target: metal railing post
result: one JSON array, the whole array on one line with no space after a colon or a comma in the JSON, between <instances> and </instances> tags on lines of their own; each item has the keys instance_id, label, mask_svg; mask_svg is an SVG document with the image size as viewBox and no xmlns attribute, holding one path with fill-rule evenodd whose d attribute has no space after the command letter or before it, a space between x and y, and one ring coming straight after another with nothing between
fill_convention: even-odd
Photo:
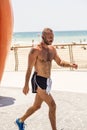
<instances>
[{"instance_id":1,"label":"metal railing post","mask_svg":"<svg viewBox=\"0 0 87 130\"><path fill-rule=\"evenodd\" d=\"M14 46L14 50L15 62L15 71L18 71L18 48L15 48Z\"/></svg>"},{"instance_id":2,"label":"metal railing post","mask_svg":"<svg viewBox=\"0 0 87 130\"><path fill-rule=\"evenodd\" d=\"M73 54L72 45L68 45L69 49L70 62L71 63L75 62L74 61L73 58ZM70 70L73 70L72 66L71 68L70 66Z\"/></svg>"}]
</instances>

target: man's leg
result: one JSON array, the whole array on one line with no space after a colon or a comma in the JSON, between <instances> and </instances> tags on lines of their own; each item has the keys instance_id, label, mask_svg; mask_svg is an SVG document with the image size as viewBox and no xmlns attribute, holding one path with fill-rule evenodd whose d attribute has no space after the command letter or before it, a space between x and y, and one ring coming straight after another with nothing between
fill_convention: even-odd
<instances>
[{"instance_id":1,"label":"man's leg","mask_svg":"<svg viewBox=\"0 0 87 130\"><path fill-rule=\"evenodd\" d=\"M35 100L33 106L30 107L26 112L20 119L20 121L24 122L25 120L37 110L40 108L43 101L38 94L38 92L35 97Z\"/></svg>"},{"instance_id":2,"label":"man's leg","mask_svg":"<svg viewBox=\"0 0 87 130\"><path fill-rule=\"evenodd\" d=\"M38 95L42 98L42 100L46 102L46 103L49 107L49 118L51 123L52 129L53 130L57 130L56 125L56 105L54 100L51 95L51 94L48 95L45 90L42 90L42 89L38 87L37 91Z\"/></svg>"}]
</instances>

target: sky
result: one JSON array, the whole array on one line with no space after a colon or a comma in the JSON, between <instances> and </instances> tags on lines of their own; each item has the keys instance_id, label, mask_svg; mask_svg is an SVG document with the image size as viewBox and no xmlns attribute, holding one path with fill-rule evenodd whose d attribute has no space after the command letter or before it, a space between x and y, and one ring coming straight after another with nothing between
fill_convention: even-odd
<instances>
[{"instance_id":1,"label":"sky","mask_svg":"<svg viewBox=\"0 0 87 130\"><path fill-rule=\"evenodd\" d=\"M25 32L36 31L40 31L44 29L42 28L48 27L52 28L55 31L59 31L76 30L87 30L87 0L12 0L12 4L14 17L14 32Z\"/></svg>"}]
</instances>

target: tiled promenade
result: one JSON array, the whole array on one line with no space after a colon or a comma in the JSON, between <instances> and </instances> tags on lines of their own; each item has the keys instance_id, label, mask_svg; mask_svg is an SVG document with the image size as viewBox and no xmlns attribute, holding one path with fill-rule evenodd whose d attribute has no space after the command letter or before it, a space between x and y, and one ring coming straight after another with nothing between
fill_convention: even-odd
<instances>
[{"instance_id":1,"label":"tiled promenade","mask_svg":"<svg viewBox=\"0 0 87 130\"><path fill-rule=\"evenodd\" d=\"M57 126L58 130L87 130L87 88L85 88L87 84L87 81L83 73L79 72L75 72L71 73L67 72L52 72L52 76L54 87L55 85L56 90L54 90L52 89L51 93L53 96L57 105L57 114L56 112L57 118ZM16 73L18 76L15 77L15 80L17 80L14 85L14 75L16 74L10 73L5 73L5 75L4 75L0 89L0 130L18 130L17 126L14 123L15 119L21 116L27 109L32 103L34 99L35 94L32 94L30 90L30 92L27 96L23 95L22 91L22 87L19 86L23 85L22 82L23 78L24 77L19 77L19 72L18 74ZM51 130L50 121L49 123L48 114L48 108L46 104L44 102L42 105L42 108L39 110L29 118L27 119L25 123L27 124L26 129L27 130ZM10 81L9 75L12 76L13 76L11 83L9 83ZM77 81L77 78L80 78L81 75L82 79L79 79ZM8 80L6 77L8 74ZM59 89L56 88L59 86ZM68 80L69 78L69 82L68 84ZM18 82L18 79L19 80L21 81ZM82 87L81 89L81 85L83 85ZM78 73L80 74L78 75L77 73ZM7 85L5 84L6 82L7 84ZM60 83L59 84L59 85L56 84ZM75 85L76 83L76 86L73 86ZM70 89L69 89L69 85L70 87ZM73 80L72 78L73 75ZM12 85L13 82L13 87ZM66 86L65 88L63 87ZM71 90L72 92L69 91ZM22 75L23 76L23 72ZM67 77L68 75L68 79ZM71 76L71 80L70 78ZM61 83L60 81L61 79Z\"/></svg>"}]
</instances>

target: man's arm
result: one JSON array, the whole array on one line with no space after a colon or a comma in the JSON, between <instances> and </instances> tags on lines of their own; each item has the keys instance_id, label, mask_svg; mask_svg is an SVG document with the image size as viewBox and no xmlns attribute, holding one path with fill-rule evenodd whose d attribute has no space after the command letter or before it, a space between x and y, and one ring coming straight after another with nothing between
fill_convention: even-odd
<instances>
[{"instance_id":1,"label":"man's arm","mask_svg":"<svg viewBox=\"0 0 87 130\"><path fill-rule=\"evenodd\" d=\"M28 58L28 65L25 78L25 84L23 89L23 93L26 95L28 93L29 89L29 82L32 70L33 66L34 67L37 57L37 52L36 48L32 48L30 51Z\"/></svg>"},{"instance_id":2,"label":"man's arm","mask_svg":"<svg viewBox=\"0 0 87 130\"><path fill-rule=\"evenodd\" d=\"M78 65L77 64L73 64L69 62L62 60L60 58L57 53L56 48L55 50L55 54L54 59L57 64L63 67L71 67L77 69Z\"/></svg>"}]
</instances>

